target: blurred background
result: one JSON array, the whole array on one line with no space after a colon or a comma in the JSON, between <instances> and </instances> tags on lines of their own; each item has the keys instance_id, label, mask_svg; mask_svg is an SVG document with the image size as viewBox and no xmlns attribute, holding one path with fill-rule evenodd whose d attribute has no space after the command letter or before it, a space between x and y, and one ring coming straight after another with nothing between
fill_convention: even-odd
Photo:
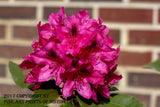
<instances>
[{"instance_id":1,"label":"blurred background","mask_svg":"<svg viewBox=\"0 0 160 107\"><path fill-rule=\"evenodd\" d=\"M77 14L79 10L87 9L89 13L91 18L98 19L99 14L103 18L103 23L110 28L109 36L113 37L115 44L114 48L120 45L121 49L120 56L118 62L119 66L117 72L123 75L123 78L117 85L120 91L120 92L132 95L134 96L146 105L146 107L160 107L160 73L150 69L144 69L143 66L148 63L155 60L160 59L160 0L0 0L0 95L2 96L7 93L11 94L20 93L31 93L27 90L23 90L17 87L13 81L11 76L8 70L8 63L10 60L19 63L22 61L22 57L32 52L31 45L32 41L37 39L38 35L36 26L40 20L43 23L47 22L49 14L53 12L58 12L61 6L65 6L65 11L69 17L71 14Z\"/></svg>"}]
</instances>

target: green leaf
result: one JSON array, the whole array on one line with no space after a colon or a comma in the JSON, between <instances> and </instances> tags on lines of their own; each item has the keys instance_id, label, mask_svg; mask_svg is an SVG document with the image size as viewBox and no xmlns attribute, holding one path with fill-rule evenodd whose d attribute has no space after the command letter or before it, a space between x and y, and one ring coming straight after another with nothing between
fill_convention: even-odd
<instances>
[{"instance_id":1,"label":"green leaf","mask_svg":"<svg viewBox=\"0 0 160 107\"><path fill-rule=\"evenodd\" d=\"M34 100L25 100L25 103L20 105L19 107L46 107L46 104L44 104L41 102ZM17 106L16 105L16 107L17 107Z\"/></svg>"},{"instance_id":2,"label":"green leaf","mask_svg":"<svg viewBox=\"0 0 160 107\"><path fill-rule=\"evenodd\" d=\"M117 87L111 86L109 88L110 91L117 91L119 89Z\"/></svg>"},{"instance_id":3,"label":"green leaf","mask_svg":"<svg viewBox=\"0 0 160 107\"><path fill-rule=\"evenodd\" d=\"M101 103L97 106L100 107L125 107L117 104L116 104L109 102L111 103L107 103L101 104Z\"/></svg>"},{"instance_id":4,"label":"green leaf","mask_svg":"<svg viewBox=\"0 0 160 107\"><path fill-rule=\"evenodd\" d=\"M16 99L12 99L1 97L0 98L0 107L46 107L46 104L38 103L36 101L30 100L24 100Z\"/></svg>"},{"instance_id":5,"label":"green leaf","mask_svg":"<svg viewBox=\"0 0 160 107\"><path fill-rule=\"evenodd\" d=\"M20 105L23 105L21 104L23 101L22 100L18 100L18 99L8 99L8 98L0 97L0 107L20 107ZM20 102L21 102L21 103Z\"/></svg>"},{"instance_id":6,"label":"green leaf","mask_svg":"<svg viewBox=\"0 0 160 107\"><path fill-rule=\"evenodd\" d=\"M89 105L81 100L78 96L76 96L77 100L79 103L81 107L96 107L98 106L94 103L93 103L90 105Z\"/></svg>"},{"instance_id":7,"label":"green leaf","mask_svg":"<svg viewBox=\"0 0 160 107\"><path fill-rule=\"evenodd\" d=\"M113 97L110 97L110 101L112 104L116 104L120 105L124 107L145 107L142 103L132 96L122 94L118 94Z\"/></svg>"},{"instance_id":8,"label":"green leaf","mask_svg":"<svg viewBox=\"0 0 160 107\"><path fill-rule=\"evenodd\" d=\"M110 97L110 101L109 102L105 101L107 102L98 101L100 102L97 104L93 103L93 102L89 105L81 100L77 95L76 97L81 107L145 107L142 103L132 96L120 94L118 94L112 97Z\"/></svg>"},{"instance_id":9,"label":"green leaf","mask_svg":"<svg viewBox=\"0 0 160 107\"><path fill-rule=\"evenodd\" d=\"M34 91L34 95L33 95L31 100L26 100L12 99L1 97L0 98L0 107L45 107L50 103L56 100L59 96L58 92L56 91L58 90L53 89L43 90L45 89L42 89Z\"/></svg>"},{"instance_id":10,"label":"green leaf","mask_svg":"<svg viewBox=\"0 0 160 107\"><path fill-rule=\"evenodd\" d=\"M72 102L67 102L62 105L59 107L77 107L74 105L70 103Z\"/></svg>"},{"instance_id":11,"label":"green leaf","mask_svg":"<svg viewBox=\"0 0 160 107\"><path fill-rule=\"evenodd\" d=\"M76 97L81 107L125 107L123 106L109 102L101 102L97 104L93 103L93 102L89 105L81 100L77 95Z\"/></svg>"},{"instance_id":12,"label":"green leaf","mask_svg":"<svg viewBox=\"0 0 160 107\"><path fill-rule=\"evenodd\" d=\"M23 73L23 69L22 69L15 63L10 61L9 64L9 70L15 83L16 83L16 85L22 88L26 88L31 84L28 84L24 82L26 77Z\"/></svg>"},{"instance_id":13,"label":"green leaf","mask_svg":"<svg viewBox=\"0 0 160 107\"><path fill-rule=\"evenodd\" d=\"M150 64L143 66L145 67L152 68L158 71L160 71L160 60L156 60L158 61L151 62Z\"/></svg>"},{"instance_id":14,"label":"green leaf","mask_svg":"<svg viewBox=\"0 0 160 107\"><path fill-rule=\"evenodd\" d=\"M40 90L35 90L34 93L33 97L32 95L32 100L37 100L45 104L48 104L56 100L60 95L59 95L57 90L53 89L38 89Z\"/></svg>"}]
</instances>

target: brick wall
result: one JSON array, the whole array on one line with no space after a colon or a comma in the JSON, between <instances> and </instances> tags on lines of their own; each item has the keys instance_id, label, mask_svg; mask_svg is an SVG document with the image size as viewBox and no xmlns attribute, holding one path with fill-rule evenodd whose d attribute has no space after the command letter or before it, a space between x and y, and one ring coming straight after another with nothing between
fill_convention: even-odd
<instances>
[{"instance_id":1,"label":"brick wall","mask_svg":"<svg viewBox=\"0 0 160 107\"><path fill-rule=\"evenodd\" d=\"M115 47L119 45L121 46L121 50L119 59L118 64L119 64L118 71L119 73L123 74L123 78L118 84L120 92L132 95L141 101L148 107L160 107L160 74L152 70L143 68L143 65L160 58L160 0L0 0L0 94L19 92L18 90L22 90L15 86L10 74L9 74L7 65L9 60L19 63L22 61L22 56L26 55L32 51L30 46L33 40L37 39L37 30L36 26L39 21L46 22L49 14L52 12L57 12L61 6L65 6L65 11L67 15L71 15L77 13L81 9L86 9L89 11L90 17L97 19L100 14L104 21L103 23L107 25L110 29L109 35L112 36L116 44ZM21 92L25 91L26 93L26 89ZM8 91L4 90L8 89Z\"/></svg>"}]
</instances>

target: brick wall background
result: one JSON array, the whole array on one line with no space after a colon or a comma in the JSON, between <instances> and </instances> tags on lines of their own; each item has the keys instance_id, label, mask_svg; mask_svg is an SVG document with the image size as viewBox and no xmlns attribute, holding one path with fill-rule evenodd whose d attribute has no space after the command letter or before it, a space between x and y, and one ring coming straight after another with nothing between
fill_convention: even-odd
<instances>
[{"instance_id":1,"label":"brick wall background","mask_svg":"<svg viewBox=\"0 0 160 107\"><path fill-rule=\"evenodd\" d=\"M119 59L118 64L119 64L118 71L121 74L123 74L123 78L118 84L120 92L132 95L141 101L148 107L160 107L160 73L158 73L153 70L143 68L143 65L160 58L160 0L0 0L0 95L8 93L25 92L28 90L22 90L15 86L10 74L9 74L7 62L11 60L18 63L22 61L22 56L29 54L32 50L30 46L33 40L37 39L37 30L36 26L39 21L46 22L49 14L53 12L57 12L61 6L65 6L65 11L68 16L77 13L81 9L87 9L91 17L97 19L99 15L101 15L105 25L107 25L110 29L109 35L112 36L116 44L115 47L119 45L121 46L121 50Z\"/></svg>"}]
</instances>

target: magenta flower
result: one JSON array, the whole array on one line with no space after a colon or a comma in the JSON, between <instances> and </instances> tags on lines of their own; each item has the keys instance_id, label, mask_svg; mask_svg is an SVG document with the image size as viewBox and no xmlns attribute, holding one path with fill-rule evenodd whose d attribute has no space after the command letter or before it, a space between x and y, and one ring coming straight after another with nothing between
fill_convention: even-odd
<instances>
[{"instance_id":1,"label":"magenta flower","mask_svg":"<svg viewBox=\"0 0 160 107\"><path fill-rule=\"evenodd\" d=\"M103 84L99 84L93 85L93 92L92 97L95 102L98 102L97 97L97 93L96 95L97 91L103 96L106 98L109 98L110 94L109 89L109 87L115 85L115 83L119 81L122 77L121 75L118 75L114 73L115 69L116 71L117 65L114 65L109 68L109 73L105 75L104 76Z\"/></svg>"},{"instance_id":2,"label":"magenta flower","mask_svg":"<svg viewBox=\"0 0 160 107\"><path fill-rule=\"evenodd\" d=\"M49 19L49 23L41 25L41 22L37 25L39 33L38 41L33 41L32 45L34 52L29 55L24 57L24 61L19 65L22 69L29 69L30 71L26 77L25 82L32 84L37 84L31 89L38 89L42 82L46 82L53 78L56 78L56 85L59 86L62 82L64 83L62 89L62 94L64 98L72 96L73 91L77 91L81 96L87 99L91 98L96 102L98 102L97 97L97 92L98 92L107 99L110 96L109 87L113 85L123 77L120 75L116 75L114 72L118 66L114 63L118 60L118 53L120 50L119 46L117 49L111 48L114 44L112 38L108 36L109 29L104 25L102 25L102 20L100 16L98 22L94 19L90 19L87 10L82 10L77 14L75 14L67 18L66 13L65 15L63 6L58 13L54 13L50 14Z\"/></svg>"}]
</instances>

